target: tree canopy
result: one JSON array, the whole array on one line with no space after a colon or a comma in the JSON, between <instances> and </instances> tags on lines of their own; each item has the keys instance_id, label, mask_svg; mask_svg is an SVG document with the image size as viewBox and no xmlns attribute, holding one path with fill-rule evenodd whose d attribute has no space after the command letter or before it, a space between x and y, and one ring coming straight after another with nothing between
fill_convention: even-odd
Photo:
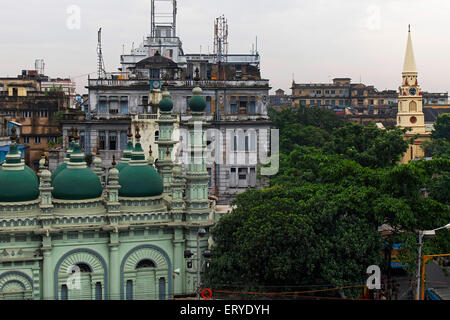
<instances>
[{"instance_id":1,"label":"tree canopy","mask_svg":"<svg viewBox=\"0 0 450 320\"><path fill-rule=\"evenodd\" d=\"M288 288L319 285L334 287L363 284L367 278L366 270L369 265L379 265L388 270L389 260L381 254L387 247L392 248L392 243L405 243L402 257L409 265L410 271L414 270L417 247L417 231L437 228L450 222L449 196L450 190L450 160L446 158L417 161L402 166L398 162L408 146L402 135L404 131L399 129L382 130L373 125L365 127L342 120L331 111L302 107L271 112L272 121L280 130L280 170L277 175L272 177L270 188L263 190L250 190L238 196L232 213L221 219L212 231L214 242L211 267L206 274L207 284L213 288L256 289L268 286ZM441 231L435 239L427 241L424 252L439 252L450 249L449 231ZM392 237L384 240L377 228L388 224L392 229ZM357 296L359 291L339 291L340 295Z\"/></svg>"}]
</instances>

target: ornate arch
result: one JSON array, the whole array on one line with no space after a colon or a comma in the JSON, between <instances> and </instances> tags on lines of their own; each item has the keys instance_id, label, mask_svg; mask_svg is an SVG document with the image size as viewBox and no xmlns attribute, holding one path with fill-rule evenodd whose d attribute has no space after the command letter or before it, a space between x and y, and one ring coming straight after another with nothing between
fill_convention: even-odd
<instances>
[{"instance_id":1,"label":"ornate arch","mask_svg":"<svg viewBox=\"0 0 450 320\"><path fill-rule=\"evenodd\" d=\"M66 275L70 267L79 263L84 263L88 265L91 269L93 273L103 273L104 277L104 298L108 297L108 281L107 266L105 261L101 255L95 251L88 249L76 249L68 252L61 257L55 267L54 275L54 279L55 299L58 300L58 287L59 285L58 280L60 276Z\"/></svg>"},{"instance_id":2,"label":"ornate arch","mask_svg":"<svg viewBox=\"0 0 450 320\"><path fill-rule=\"evenodd\" d=\"M32 298L33 294L33 281L27 274L17 271L9 271L0 275L0 292L1 294L6 287L13 285L19 288L20 287L22 288L25 294L28 293L27 297Z\"/></svg>"},{"instance_id":3,"label":"ornate arch","mask_svg":"<svg viewBox=\"0 0 450 320\"><path fill-rule=\"evenodd\" d=\"M170 297L172 294L172 265L169 257L166 252L162 249L156 246L152 245L142 245L134 248L129 251L124 257L121 264L121 277L120 281L121 289L121 299L124 299L124 276L125 272L130 271L134 271L136 266L141 260L148 259L152 260L155 264L157 270L167 270L168 274L168 293Z\"/></svg>"}]
</instances>

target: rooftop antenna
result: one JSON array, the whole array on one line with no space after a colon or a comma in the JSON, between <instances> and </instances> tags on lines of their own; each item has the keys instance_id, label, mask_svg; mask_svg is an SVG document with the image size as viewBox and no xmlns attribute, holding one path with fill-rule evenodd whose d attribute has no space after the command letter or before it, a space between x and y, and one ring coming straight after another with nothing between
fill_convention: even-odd
<instances>
[{"instance_id":1,"label":"rooftop antenna","mask_svg":"<svg viewBox=\"0 0 450 320\"><path fill-rule=\"evenodd\" d=\"M226 20L224 14L216 19L214 29L214 57L216 63L226 63L228 59L228 24Z\"/></svg>"},{"instance_id":2,"label":"rooftop antenna","mask_svg":"<svg viewBox=\"0 0 450 320\"><path fill-rule=\"evenodd\" d=\"M158 26L163 26L172 28L172 33L169 37L176 37L176 26L177 4L177 0L151 0L151 37L157 37L156 30ZM155 7L159 6L163 2L165 3L172 2L172 8L171 12L162 12Z\"/></svg>"},{"instance_id":3,"label":"rooftop antenna","mask_svg":"<svg viewBox=\"0 0 450 320\"><path fill-rule=\"evenodd\" d=\"M102 29L101 27L98 31L98 44L97 48L98 62L98 71L97 69L98 75L98 79L104 78L106 77L105 66L103 57L102 52L102 43L101 35Z\"/></svg>"}]
</instances>

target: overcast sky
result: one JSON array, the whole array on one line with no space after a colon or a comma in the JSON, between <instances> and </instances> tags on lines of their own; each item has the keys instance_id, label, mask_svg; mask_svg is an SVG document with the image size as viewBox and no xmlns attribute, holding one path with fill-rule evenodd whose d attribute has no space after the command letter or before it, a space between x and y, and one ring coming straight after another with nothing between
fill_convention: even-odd
<instances>
[{"instance_id":1,"label":"overcast sky","mask_svg":"<svg viewBox=\"0 0 450 320\"><path fill-rule=\"evenodd\" d=\"M256 36L262 61L261 68L262 76L269 80L273 89L281 88L289 93L293 77L297 83L328 82L335 77L350 77L356 82L375 85L379 89L397 89L401 81L401 74L407 38L407 28L410 23L419 77L419 82L425 91L448 91L449 57L450 1L446 0L220 0L178 0L178 34L181 38L185 52L195 52L212 50L214 19L223 14L229 19L229 53L250 53ZM128 53L134 41L136 47L149 32L150 18L150 0L17 0L2 2L0 12L0 76L17 76L22 69L34 69L34 62L38 57L45 60L47 74L53 77L71 77L76 81L80 92L86 83L87 74L96 72L97 29L103 27L103 52L107 71L117 71L123 46ZM74 28L73 14L67 12L72 4L80 9L80 26Z\"/></svg>"}]
</instances>

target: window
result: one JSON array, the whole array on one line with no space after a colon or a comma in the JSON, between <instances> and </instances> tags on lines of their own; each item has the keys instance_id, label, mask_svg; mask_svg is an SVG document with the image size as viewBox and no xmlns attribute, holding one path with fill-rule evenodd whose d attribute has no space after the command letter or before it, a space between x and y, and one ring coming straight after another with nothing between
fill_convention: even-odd
<instances>
[{"instance_id":1,"label":"window","mask_svg":"<svg viewBox=\"0 0 450 320\"><path fill-rule=\"evenodd\" d=\"M99 282L98 281L95 285L95 299L98 300L102 300L102 284Z\"/></svg>"},{"instance_id":2,"label":"window","mask_svg":"<svg viewBox=\"0 0 450 320\"><path fill-rule=\"evenodd\" d=\"M133 300L133 282L132 280L128 280L126 283L126 300Z\"/></svg>"},{"instance_id":3,"label":"window","mask_svg":"<svg viewBox=\"0 0 450 320\"><path fill-rule=\"evenodd\" d=\"M117 150L117 133L115 132L110 132L109 135L109 150Z\"/></svg>"},{"instance_id":4,"label":"window","mask_svg":"<svg viewBox=\"0 0 450 320\"><path fill-rule=\"evenodd\" d=\"M238 174L239 176L239 180L246 180L247 178L247 168L239 168Z\"/></svg>"},{"instance_id":5,"label":"window","mask_svg":"<svg viewBox=\"0 0 450 320\"><path fill-rule=\"evenodd\" d=\"M315 100L310 100L310 105L313 105L315 102Z\"/></svg>"},{"instance_id":6,"label":"window","mask_svg":"<svg viewBox=\"0 0 450 320\"><path fill-rule=\"evenodd\" d=\"M339 100L339 106L343 106L344 105L344 101L343 100Z\"/></svg>"},{"instance_id":7,"label":"window","mask_svg":"<svg viewBox=\"0 0 450 320\"><path fill-rule=\"evenodd\" d=\"M68 289L67 285L62 285L61 288L61 300L68 300Z\"/></svg>"},{"instance_id":8,"label":"window","mask_svg":"<svg viewBox=\"0 0 450 320\"><path fill-rule=\"evenodd\" d=\"M255 96L251 96L250 98L249 109L249 113L251 114L255 114L256 112L256 100Z\"/></svg>"},{"instance_id":9,"label":"window","mask_svg":"<svg viewBox=\"0 0 450 320\"><path fill-rule=\"evenodd\" d=\"M90 266L85 263L79 263L75 265L80 269L81 274L82 273L89 273L93 271L91 269ZM74 270L71 272L73 273L76 271Z\"/></svg>"},{"instance_id":10,"label":"window","mask_svg":"<svg viewBox=\"0 0 450 320\"><path fill-rule=\"evenodd\" d=\"M230 185L231 187L236 186L236 168L231 168L230 171L230 177L229 182L230 180Z\"/></svg>"},{"instance_id":11,"label":"window","mask_svg":"<svg viewBox=\"0 0 450 320\"><path fill-rule=\"evenodd\" d=\"M230 113L233 114L237 114L238 110L237 108L237 104L236 97L234 96L232 96L230 100Z\"/></svg>"},{"instance_id":12,"label":"window","mask_svg":"<svg viewBox=\"0 0 450 320\"><path fill-rule=\"evenodd\" d=\"M248 97L246 96L240 96L239 99L239 113L242 114L246 114L247 112Z\"/></svg>"},{"instance_id":13,"label":"window","mask_svg":"<svg viewBox=\"0 0 450 320\"><path fill-rule=\"evenodd\" d=\"M300 100L300 105L301 105L305 106L306 104L306 100Z\"/></svg>"},{"instance_id":14,"label":"window","mask_svg":"<svg viewBox=\"0 0 450 320\"><path fill-rule=\"evenodd\" d=\"M37 116L41 118L48 118L48 110L40 110L37 112Z\"/></svg>"},{"instance_id":15,"label":"window","mask_svg":"<svg viewBox=\"0 0 450 320\"><path fill-rule=\"evenodd\" d=\"M34 139L34 144L40 144L41 142L41 137L37 136L35 136Z\"/></svg>"},{"instance_id":16,"label":"window","mask_svg":"<svg viewBox=\"0 0 450 320\"><path fill-rule=\"evenodd\" d=\"M320 106L321 106L321 100L317 100L317 105Z\"/></svg>"},{"instance_id":17,"label":"window","mask_svg":"<svg viewBox=\"0 0 450 320\"><path fill-rule=\"evenodd\" d=\"M189 96L187 97L186 98L186 113L190 113L190 101L191 97Z\"/></svg>"},{"instance_id":18,"label":"window","mask_svg":"<svg viewBox=\"0 0 450 320\"><path fill-rule=\"evenodd\" d=\"M125 131L121 131L120 134L120 150L125 150L127 146L127 132Z\"/></svg>"},{"instance_id":19,"label":"window","mask_svg":"<svg viewBox=\"0 0 450 320\"><path fill-rule=\"evenodd\" d=\"M30 137L22 137L24 145L25 144L29 144L30 142Z\"/></svg>"},{"instance_id":20,"label":"window","mask_svg":"<svg viewBox=\"0 0 450 320\"><path fill-rule=\"evenodd\" d=\"M148 106L149 102L148 101L148 96L142 96L142 105L144 106Z\"/></svg>"},{"instance_id":21,"label":"window","mask_svg":"<svg viewBox=\"0 0 450 320\"><path fill-rule=\"evenodd\" d=\"M155 131L155 141L158 141L159 139L159 131Z\"/></svg>"},{"instance_id":22,"label":"window","mask_svg":"<svg viewBox=\"0 0 450 320\"><path fill-rule=\"evenodd\" d=\"M22 111L22 118L31 118L32 116L32 111Z\"/></svg>"},{"instance_id":23,"label":"window","mask_svg":"<svg viewBox=\"0 0 450 320\"><path fill-rule=\"evenodd\" d=\"M143 259L145 260L142 260L136 265L136 269L149 268L154 268L156 267L154 262L152 260L148 259Z\"/></svg>"},{"instance_id":24,"label":"window","mask_svg":"<svg viewBox=\"0 0 450 320\"><path fill-rule=\"evenodd\" d=\"M100 131L99 134L99 149L101 150L105 150L106 146L106 133L104 131Z\"/></svg>"},{"instance_id":25,"label":"window","mask_svg":"<svg viewBox=\"0 0 450 320\"><path fill-rule=\"evenodd\" d=\"M128 97L126 96L122 96L120 99L120 110L121 114L128 114Z\"/></svg>"},{"instance_id":26,"label":"window","mask_svg":"<svg viewBox=\"0 0 450 320\"><path fill-rule=\"evenodd\" d=\"M102 114L106 114L107 112L107 97L105 96L100 96L99 101L99 113Z\"/></svg>"},{"instance_id":27,"label":"window","mask_svg":"<svg viewBox=\"0 0 450 320\"><path fill-rule=\"evenodd\" d=\"M166 298L166 283L165 278L160 278L159 281L159 300L165 300Z\"/></svg>"},{"instance_id":28,"label":"window","mask_svg":"<svg viewBox=\"0 0 450 320\"><path fill-rule=\"evenodd\" d=\"M206 115L210 115L211 113L211 97L206 97Z\"/></svg>"},{"instance_id":29,"label":"window","mask_svg":"<svg viewBox=\"0 0 450 320\"><path fill-rule=\"evenodd\" d=\"M118 114L119 112L119 101L117 96L113 96L109 98L109 110L110 114Z\"/></svg>"},{"instance_id":30,"label":"window","mask_svg":"<svg viewBox=\"0 0 450 320\"><path fill-rule=\"evenodd\" d=\"M251 187L255 187L256 185L256 168L250 168L250 181L249 183Z\"/></svg>"}]
</instances>

